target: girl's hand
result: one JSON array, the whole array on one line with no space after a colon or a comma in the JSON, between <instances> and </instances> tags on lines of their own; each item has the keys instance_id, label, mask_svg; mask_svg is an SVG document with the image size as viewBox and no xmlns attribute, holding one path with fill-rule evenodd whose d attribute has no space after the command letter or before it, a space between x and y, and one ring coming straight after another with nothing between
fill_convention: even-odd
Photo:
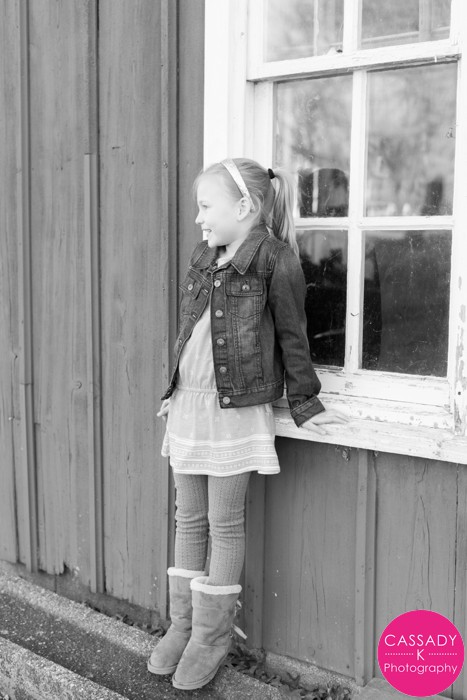
<instances>
[{"instance_id":1,"label":"girl's hand","mask_svg":"<svg viewBox=\"0 0 467 700\"><path fill-rule=\"evenodd\" d=\"M162 417L166 422L168 411L169 413L170 398L166 399L162 402L161 407L159 411L156 415L159 417Z\"/></svg>"},{"instance_id":2,"label":"girl's hand","mask_svg":"<svg viewBox=\"0 0 467 700\"><path fill-rule=\"evenodd\" d=\"M343 424L350 421L349 417L335 409L329 409L317 414L303 423L300 427L317 434L324 435L330 432L320 426L325 424Z\"/></svg>"}]
</instances>

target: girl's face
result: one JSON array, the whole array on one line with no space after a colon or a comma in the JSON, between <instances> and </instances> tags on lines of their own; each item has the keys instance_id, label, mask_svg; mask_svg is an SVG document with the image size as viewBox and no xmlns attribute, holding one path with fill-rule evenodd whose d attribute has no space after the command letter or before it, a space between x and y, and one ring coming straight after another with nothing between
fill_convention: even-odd
<instances>
[{"instance_id":1,"label":"girl's face","mask_svg":"<svg viewBox=\"0 0 467 700\"><path fill-rule=\"evenodd\" d=\"M200 224L209 247L226 246L244 236L245 200L239 198L236 202L232 199L223 182L221 177L214 175L206 175L201 178L197 191L197 198L199 210L195 223Z\"/></svg>"}]
</instances>

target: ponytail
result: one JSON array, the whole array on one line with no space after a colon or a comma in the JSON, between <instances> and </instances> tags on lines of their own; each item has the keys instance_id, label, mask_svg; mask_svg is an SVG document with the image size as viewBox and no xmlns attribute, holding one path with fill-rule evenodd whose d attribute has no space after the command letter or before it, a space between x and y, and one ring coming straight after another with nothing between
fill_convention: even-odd
<instances>
[{"instance_id":1,"label":"ponytail","mask_svg":"<svg viewBox=\"0 0 467 700\"><path fill-rule=\"evenodd\" d=\"M230 159L236 167L245 185L252 204L252 211L255 216L254 225L264 223L276 238L287 243L299 258L299 253L293 216L294 204L294 182L292 177L286 170L279 168L273 172L271 169L267 170L254 160L243 158ZM233 177L221 161L213 164L200 173L196 179L194 185L194 193L201 178L209 174L218 176L222 178L226 188L234 200L242 193Z\"/></svg>"},{"instance_id":2,"label":"ponytail","mask_svg":"<svg viewBox=\"0 0 467 700\"><path fill-rule=\"evenodd\" d=\"M274 171L274 182L273 186L275 191L274 199L270 216L270 227L275 237L285 242L291 247L295 254L299 257L299 250L296 238L296 234L293 214L294 202L294 183L290 174L281 168Z\"/></svg>"}]
</instances>

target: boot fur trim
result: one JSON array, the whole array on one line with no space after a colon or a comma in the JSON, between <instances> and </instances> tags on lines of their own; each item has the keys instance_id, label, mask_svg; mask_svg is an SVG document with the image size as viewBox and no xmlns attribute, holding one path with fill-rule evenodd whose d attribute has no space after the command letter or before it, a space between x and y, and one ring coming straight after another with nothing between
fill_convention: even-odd
<instances>
[{"instance_id":1,"label":"boot fur trim","mask_svg":"<svg viewBox=\"0 0 467 700\"><path fill-rule=\"evenodd\" d=\"M204 571L195 571L178 568L173 567L169 567L167 571L169 576L178 576L184 578L192 578L206 575Z\"/></svg>"},{"instance_id":2,"label":"boot fur trim","mask_svg":"<svg viewBox=\"0 0 467 700\"><path fill-rule=\"evenodd\" d=\"M207 584L209 576L201 576L192 580L190 586L192 591L199 591L207 594L216 595L221 595L240 594L242 588L240 584L218 586Z\"/></svg>"}]
</instances>

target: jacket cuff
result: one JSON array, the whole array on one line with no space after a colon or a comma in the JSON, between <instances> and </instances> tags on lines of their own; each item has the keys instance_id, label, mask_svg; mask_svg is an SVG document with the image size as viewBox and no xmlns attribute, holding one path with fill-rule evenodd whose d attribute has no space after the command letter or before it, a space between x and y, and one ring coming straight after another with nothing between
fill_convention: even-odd
<instances>
[{"instance_id":1,"label":"jacket cuff","mask_svg":"<svg viewBox=\"0 0 467 700\"><path fill-rule=\"evenodd\" d=\"M312 396L311 398L302 403L298 406L291 409L291 415L296 425L299 427L310 418L326 410L325 408L317 396Z\"/></svg>"}]
</instances>

